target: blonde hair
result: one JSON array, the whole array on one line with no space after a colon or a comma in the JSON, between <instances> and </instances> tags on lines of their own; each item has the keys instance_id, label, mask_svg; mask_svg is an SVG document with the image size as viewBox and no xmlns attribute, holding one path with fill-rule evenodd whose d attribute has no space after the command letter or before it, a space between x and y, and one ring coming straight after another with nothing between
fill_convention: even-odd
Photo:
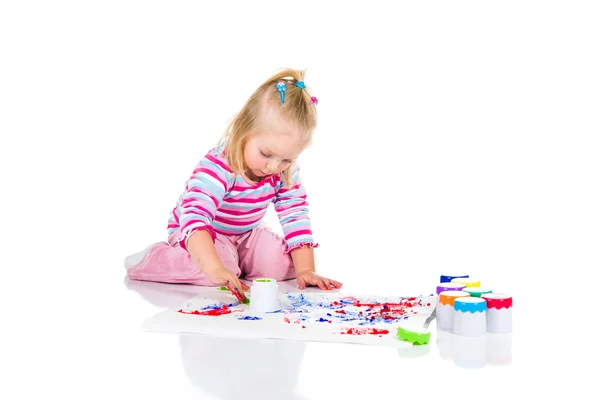
<instances>
[{"instance_id":1,"label":"blonde hair","mask_svg":"<svg viewBox=\"0 0 600 400\"><path fill-rule=\"evenodd\" d=\"M242 173L246 168L243 153L244 147L249 137L256 133L257 123L262 108L266 106L279 111L281 117L299 129L304 134L302 141L306 146L312 139L312 133L317 124L317 112L307 88L302 89L296 86L296 82L304 82L305 70L283 69L273 75L261 84L248 99L242 108L232 119L228 125L220 143L225 145L224 152L230 166L235 173ZM294 164L290 164L281 174L286 186L290 187L291 179L291 169ZM282 104L276 84L280 82L284 82L286 86L284 102Z\"/></svg>"}]
</instances>

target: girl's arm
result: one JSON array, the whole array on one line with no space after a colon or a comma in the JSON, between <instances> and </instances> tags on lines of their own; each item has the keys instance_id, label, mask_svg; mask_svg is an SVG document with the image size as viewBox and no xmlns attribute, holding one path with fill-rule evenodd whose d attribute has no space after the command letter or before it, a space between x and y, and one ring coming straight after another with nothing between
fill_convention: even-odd
<instances>
[{"instance_id":1,"label":"girl's arm","mask_svg":"<svg viewBox=\"0 0 600 400\"><path fill-rule=\"evenodd\" d=\"M300 289L305 289L308 285L317 286L323 290L329 290L333 287L337 289L341 288L342 284L335 280L326 278L319 275L315 272L314 251L310 245L306 245L304 246L295 248L290 252L296 272L296 279Z\"/></svg>"},{"instance_id":2,"label":"girl's arm","mask_svg":"<svg viewBox=\"0 0 600 400\"><path fill-rule=\"evenodd\" d=\"M200 269L209 279L213 283L219 285L225 285L229 282L233 289L238 288L240 291L249 288L242 283L234 273L226 269L218 256L211 233L205 229L201 229L193 232L189 237L187 241L187 249L190 255Z\"/></svg>"}]
</instances>

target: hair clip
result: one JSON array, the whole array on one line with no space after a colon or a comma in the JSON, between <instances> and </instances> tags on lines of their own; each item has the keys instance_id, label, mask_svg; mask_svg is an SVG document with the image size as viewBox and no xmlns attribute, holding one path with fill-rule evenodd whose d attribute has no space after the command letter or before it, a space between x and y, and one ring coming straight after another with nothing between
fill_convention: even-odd
<instances>
[{"instance_id":1,"label":"hair clip","mask_svg":"<svg viewBox=\"0 0 600 400\"><path fill-rule=\"evenodd\" d=\"M305 89L305 83L302 81L297 81L295 85L297 87L301 89Z\"/></svg>"},{"instance_id":2,"label":"hair clip","mask_svg":"<svg viewBox=\"0 0 600 400\"><path fill-rule=\"evenodd\" d=\"M314 104L317 105L318 103L318 99L315 97L311 97L310 102L310 104Z\"/></svg>"},{"instance_id":3,"label":"hair clip","mask_svg":"<svg viewBox=\"0 0 600 400\"><path fill-rule=\"evenodd\" d=\"M281 102L284 103L286 88L286 84L282 81L281 81L275 85L280 95Z\"/></svg>"}]
</instances>

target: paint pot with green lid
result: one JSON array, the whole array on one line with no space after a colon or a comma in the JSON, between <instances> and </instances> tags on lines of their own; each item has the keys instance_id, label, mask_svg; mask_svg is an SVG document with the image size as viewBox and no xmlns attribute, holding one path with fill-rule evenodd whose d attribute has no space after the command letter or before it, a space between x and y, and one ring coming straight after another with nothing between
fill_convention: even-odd
<instances>
[{"instance_id":1,"label":"paint pot with green lid","mask_svg":"<svg viewBox=\"0 0 600 400\"><path fill-rule=\"evenodd\" d=\"M265 313L275 312L280 309L278 287L277 279L265 278L260 278L258 279L254 279L251 287L250 298L251 296L250 310L254 312Z\"/></svg>"},{"instance_id":2,"label":"paint pot with green lid","mask_svg":"<svg viewBox=\"0 0 600 400\"><path fill-rule=\"evenodd\" d=\"M430 332L426 329L422 327L416 326L401 326L397 328L397 333L396 335L400 340L407 341L415 345L421 345L428 344L430 339Z\"/></svg>"},{"instance_id":3,"label":"paint pot with green lid","mask_svg":"<svg viewBox=\"0 0 600 400\"><path fill-rule=\"evenodd\" d=\"M468 293L473 297L481 297L482 294L492 293L492 290L490 290L485 288L477 287L467 287L461 290Z\"/></svg>"}]
</instances>

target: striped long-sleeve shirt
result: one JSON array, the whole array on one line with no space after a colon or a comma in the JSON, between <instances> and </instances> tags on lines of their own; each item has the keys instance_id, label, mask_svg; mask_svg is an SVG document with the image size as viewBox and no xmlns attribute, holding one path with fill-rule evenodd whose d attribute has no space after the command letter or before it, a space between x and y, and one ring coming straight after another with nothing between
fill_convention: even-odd
<instances>
[{"instance_id":1,"label":"striped long-sleeve shirt","mask_svg":"<svg viewBox=\"0 0 600 400\"><path fill-rule=\"evenodd\" d=\"M185 250L187 238L196 230L206 229L215 240L215 233L227 235L237 235L245 233L257 227L265 215L270 203L274 203L275 210L280 221L287 246L287 252L304 245L314 247L318 246L313 239L308 212L305 189L302 185L298 167L293 166L291 186L287 189L282 178L278 174L268 177L255 184L247 183L240 174L235 174L229 166L227 159L223 156L221 148L217 147L208 152L199 162L191 176L186 183L185 189L171 213L168 223L168 234L170 235L178 231L181 233L179 243Z\"/></svg>"}]
</instances>

